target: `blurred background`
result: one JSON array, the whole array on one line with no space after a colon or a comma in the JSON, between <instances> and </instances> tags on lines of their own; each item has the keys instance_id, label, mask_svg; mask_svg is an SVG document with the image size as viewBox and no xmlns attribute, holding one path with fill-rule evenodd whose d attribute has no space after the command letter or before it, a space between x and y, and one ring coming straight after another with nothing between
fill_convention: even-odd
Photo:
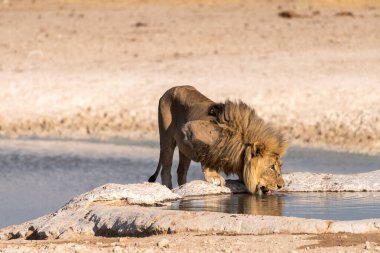
<instances>
[{"instance_id":1,"label":"blurred background","mask_svg":"<svg viewBox=\"0 0 380 253\"><path fill-rule=\"evenodd\" d=\"M169 88L178 85L192 85L213 100L221 102L228 98L242 100L255 108L259 116L281 128L291 140L292 146L285 160L285 172L300 170L347 173L366 171L380 168L380 5L378 0L263 0L247 1L225 0L216 1L142 0L131 1L123 0L106 1L96 0L0 0L0 204L0 227L22 221L55 210L72 197L106 182L128 183L145 181L154 170L158 157L157 106L159 97ZM191 179L203 178L198 167L192 170Z\"/></svg>"}]
</instances>

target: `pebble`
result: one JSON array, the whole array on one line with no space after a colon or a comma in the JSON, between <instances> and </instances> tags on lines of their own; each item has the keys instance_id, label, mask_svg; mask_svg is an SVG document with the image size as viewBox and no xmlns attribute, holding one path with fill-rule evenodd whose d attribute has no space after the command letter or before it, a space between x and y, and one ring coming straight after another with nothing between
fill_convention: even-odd
<instances>
[{"instance_id":1,"label":"pebble","mask_svg":"<svg viewBox=\"0 0 380 253\"><path fill-rule=\"evenodd\" d=\"M121 243L126 242L128 242L128 238L125 238L123 237L119 239L120 244Z\"/></svg>"},{"instance_id":2,"label":"pebble","mask_svg":"<svg viewBox=\"0 0 380 253\"><path fill-rule=\"evenodd\" d=\"M115 246L112 251L115 252L119 252L123 249L119 246Z\"/></svg>"},{"instance_id":3,"label":"pebble","mask_svg":"<svg viewBox=\"0 0 380 253\"><path fill-rule=\"evenodd\" d=\"M157 243L157 246L161 248L165 248L169 247L169 241L170 240L164 239Z\"/></svg>"},{"instance_id":4,"label":"pebble","mask_svg":"<svg viewBox=\"0 0 380 253\"><path fill-rule=\"evenodd\" d=\"M371 245L369 241L367 241L366 240L364 249L370 250L371 249Z\"/></svg>"}]
</instances>

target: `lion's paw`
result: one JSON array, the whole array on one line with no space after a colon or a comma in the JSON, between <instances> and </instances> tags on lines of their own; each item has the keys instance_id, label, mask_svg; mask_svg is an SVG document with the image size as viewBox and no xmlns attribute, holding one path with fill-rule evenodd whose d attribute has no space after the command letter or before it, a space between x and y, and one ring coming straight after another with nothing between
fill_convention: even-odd
<instances>
[{"instance_id":1,"label":"lion's paw","mask_svg":"<svg viewBox=\"0 0 380 253\"><path fill-rule=\"evenodd\" d=\"M210 183L218 186L225 186L225 179L223 177L216 173L218 175L205 175L205 180Z\"/></svg>"}]
</instances>

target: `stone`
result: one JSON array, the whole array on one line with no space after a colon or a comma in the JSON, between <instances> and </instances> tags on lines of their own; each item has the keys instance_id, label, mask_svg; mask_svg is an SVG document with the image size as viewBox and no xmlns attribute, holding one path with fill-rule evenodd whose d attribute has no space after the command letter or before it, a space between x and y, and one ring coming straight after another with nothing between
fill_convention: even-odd
<instances>
[{"instance_id":1,"label":"stone","mask_svg":"<svg viewBox=\"0 0 380 253\"><path fill-rule=\"evenodd\" d=\"M162 248L168 248L170 246L169 241L168 239L164 239L160 241L157 243L158 248L159 247Z\"/></svg>"},{"instance_id":2,"label":"stone","mask_svg":"<svg viewBox=\"0 0 380 253\"><path fill-rule=\"evenodd\" d=\"M356 233L354 234L363 233L368 233L369 231L376 232L380 232L380 219L367 219L363 220L341 221L335 221L331 223L327 232L330 233Z\"/></svg>"},{"instance_id":3,"label":"stone","mask_svg":"<svg viewBox=\"0 0 380 253\"><path fill-rule=\"evenodd\" d=\"M122 238L119 238L119 242L121 243L125 243L129 241L129 238L124 237L120 237Z\"/></svg>"},{"instance_id":4,"label":"stone","mask_svg":"<svg viewBox=\"0 0 380 253\"><path fill-rule=\"evenodd\" d=\"M88 204L94 202L108 201L121 200L125 202L125 204L150 205L154 205L161 204L165 202L176 200L182 198L176 194L172 192L166 187L158 183L141 183L139 184L130 184L126 185L116 184L107 184L96 188L88 192L78 196L74 198L66 204L65 208L77 208Z\"/></svg>"},{"instance_id":5,"label":"stone","mask_svg":"<svg viewBox=\"0 0 380 253\"><path fill-rule=\"evenodd\" d=\"M119 246L114 246L112 250L112 252L121 252L122 250L123 249Z\"/></svg>"},{"instance_id":6,"label":"stone","mask_svg":"<svg viewBox=\"0 0 380 253\"><path fill-rule=\"evenodd\" d=\"M341 192L348 191L352 192L375 191L380 191L380 170L365 173L349 174L345 174L341 175L337 174L315 173L305 172L299 172L283 175L285 182L285 187L278 191L287 192ZM216 186L203 181L193 181L174 189L173 192L183 197L230 193L249 193L242 181L236 180L226 180L226 184L225 187Z\"/></svg>"},{"instance_id":7,"label":"stone","mask_svg":"<svg viewBox=\"0 0 380 253\"><path fill-rule=\"evenodd\" d=\"M230 189L224 186L219 186L200 180L195 180L180 186L172 190L175 194L177 194L182 197L199 196L211 195L218 194L231 194L232 192Z\"/></svg>"},{"instance_id":8,"label":"stone","mask_svg":"<svg viewBox=\"0 0 380 253\"><path fill-rule=\"evenodd\" d=\"M369 250L372 248L371 245L371 244L368 240L367 242L366 240L364 249Z\"/></svg>"},{"instance_id":9,"label":"stone","mask_svg":"<svg viewBox=\"0 0 380 253\"><path fill-rule=\"evenodd\" d=\"M378 171L374 171L363 173L351 174L345 175L320 173L300 172L284 175L284 179L286 184L281 190L287 192L315 192L320 191L324 192L328 191L332 192L353 191L357 192L362 191L380 191L380 170L376 170Z\"/></svg>"}]
</instances>

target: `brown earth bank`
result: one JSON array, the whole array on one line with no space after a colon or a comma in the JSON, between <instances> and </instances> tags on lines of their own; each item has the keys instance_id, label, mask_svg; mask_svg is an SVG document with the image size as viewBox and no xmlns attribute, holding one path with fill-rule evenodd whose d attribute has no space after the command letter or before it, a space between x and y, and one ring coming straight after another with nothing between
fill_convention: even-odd
<instances>
[{"instance_id":1,"label":"brown earth bank","mask_svg":"<svg viewBox=\"0 0 380 253\"><path fill-rule=\"evenodd\" d=\"M84 237L73 240L51 240L33 241L17 240L0 242L0 252L98 252L290 252L294 253L299 252L380 252L380 235L376 234L336 234L308 235L289 235L239 236L211 235L195 234L174 234L170 235L160 235L140 238L132 237L113 238L97 237Z\"/></svg>"},{"instance_id":2,"label":"brown earth bank","mask_svg":"<svg viewBox=\"0 0 380 253\"><path fill-rule=\"evenodd\" d=\"M99 138L122 137L157 140L157 101L164 91L175 85L191 84L215 101L229 99L241 99L255 108L260 116L283 129L294 143L317 146L362 153L380 154L380 74L380 3L376 1L343 1L321 0L312 2L299 0L279 1L189 1L185 3L181 1L85 1L1 0L0 8L0 135L4 137L33 136L72 138Z\"/></svg>"}]
</instances>

